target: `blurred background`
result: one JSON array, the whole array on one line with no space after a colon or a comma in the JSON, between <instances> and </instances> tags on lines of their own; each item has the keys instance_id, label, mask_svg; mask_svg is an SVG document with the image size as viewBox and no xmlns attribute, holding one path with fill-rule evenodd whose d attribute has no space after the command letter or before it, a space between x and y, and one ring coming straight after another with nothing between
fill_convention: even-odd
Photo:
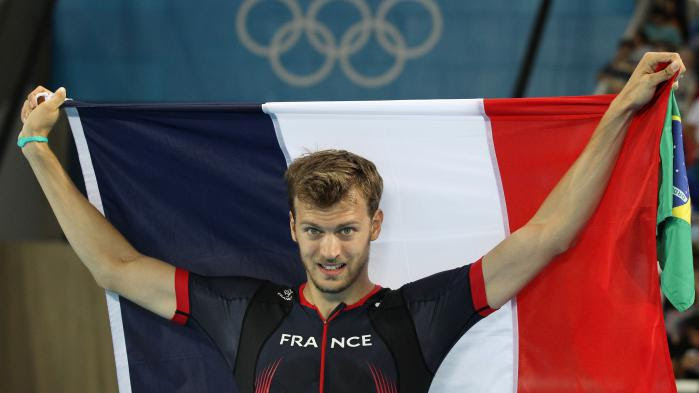
<instances>
[{"instance_id":1,"label":"blurred background","mask_svg":"<svg viewBox=\"0 0 699 393\"><path fill-rule=\"evenodd\" d=\"M116 392L116 377L104 296L66 243L29 168L14 143L20 127L19 110L27 94L39 83L53 90L64 85L72 99L95 102L179 102L410 99L550 96L618 93L643 53L650 51L679 51L688 69L677 94L683 115L685 150L691 188L699 192L699 165L695 165L699 135L699 107L695 59L699 46L699 0L516 0L465 1L449 0L205 0L194 2L163 0L102 0L0 0L0 249L0 392ZM681 314L666 306L666 322L671 354L680 392L699 392L699 311L694 307ZM77 173L76 157L69 132L59 131L52 133L52 146L71 173ZM362 28L369 19L375 20L374 30ZM699 229L693 237L699 245Z\"/></svg>"}]
</instances>

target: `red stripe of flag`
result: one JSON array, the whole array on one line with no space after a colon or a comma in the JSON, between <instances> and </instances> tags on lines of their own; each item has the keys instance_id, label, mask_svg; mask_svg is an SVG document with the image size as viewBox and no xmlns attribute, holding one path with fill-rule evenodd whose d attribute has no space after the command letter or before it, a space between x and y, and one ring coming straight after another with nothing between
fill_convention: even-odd
<instances>
[{"instance_id":1,"label":"red stripe of flag","mask_svg":"<svg viewBox=\"0 0 699 393\"><path fill-rule=\"evenodd\" d=\"M572 392L675 392L675 386L668 351L660 300L655 247L655 229L657 194L659 141L669 95L668 86L650 107L638 113L630 125L622 151L600 206L577 239L575 247L557 258L517 296L519 344L518 389L519 393ZM494 144L503 187L511 233L525 224L582 150L613 97L609 96L506 100L485 100L486 112L491 121Z\"/></svg>"}]
</instances>

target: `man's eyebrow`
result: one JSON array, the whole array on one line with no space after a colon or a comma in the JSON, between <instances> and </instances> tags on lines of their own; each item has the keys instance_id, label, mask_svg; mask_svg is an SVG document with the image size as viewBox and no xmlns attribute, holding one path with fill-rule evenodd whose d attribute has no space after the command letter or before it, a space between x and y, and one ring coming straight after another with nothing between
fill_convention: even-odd
<instances>
[{"instance_id":1,"label":"man's eyebrow","mask_svg":"<svg viewBox=\"0 0 699 393\"><path fill-rule=\"evenodd\" d=\"M319 227L319 225L315 223L308 221L302 221L298 224L303 225L310 226Z\"/></svg>"},{"instance_id":2,"label":"man's eyebrow","mask_svg":"<svg viewBox=\"0 0 699 393\"><path fill-rule=\"evenodd\" d=\"M354 226L359 225L359 221L350 221L342 223L337 226L339 228L350 226Z\"/></svg>"},{"instance_id":3,"label":"man's eyebrow","mask_svg":"<svg viewBox=\"0 0 699 393\"><path fill-rule=\"evenodd\" d=\"M343 227L359 225L359 221L358 221L352 220L354 221L350 221L344 222L336 226L336 228L343 228ZM304 220L300 222L300 225L305 226L310 226L318 228L323 228L322 226L313 222Z\"/></svg>"}]
</instances>

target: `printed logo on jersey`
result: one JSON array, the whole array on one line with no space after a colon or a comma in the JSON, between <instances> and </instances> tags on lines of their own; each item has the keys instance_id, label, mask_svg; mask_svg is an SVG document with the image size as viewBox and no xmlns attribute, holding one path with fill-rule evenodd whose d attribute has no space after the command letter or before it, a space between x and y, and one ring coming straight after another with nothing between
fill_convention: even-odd
<instances>
[{"instance_id":1,"label":"printed logo on jersey","mask_svg":"<svg viewBox=\"0 0 699 393\"><path fill-rule=\"evenodd\" d=\"M364 347L368 347L372 346L372 335L368 334L367 335L344 337L331 337L329 341L330 343L330 349L339 348L337 349ZM319 348L318 342L314 336L306 337L297 335L282 333L280 338L279 345L284 346L308 348L308 347Z\"/></svg>"},{"instance_id":2,"label":"printed logo on jersey","mask_svg":"<svg viewBox=\"0 0 699 393\"><path fill-rule=\"evenodd\" d=\"M292 289L286 289L282 292L277 292L277 295L283 299L287 301L291 301L293 297L293 293Z\"/></svg>"}]
</instances>

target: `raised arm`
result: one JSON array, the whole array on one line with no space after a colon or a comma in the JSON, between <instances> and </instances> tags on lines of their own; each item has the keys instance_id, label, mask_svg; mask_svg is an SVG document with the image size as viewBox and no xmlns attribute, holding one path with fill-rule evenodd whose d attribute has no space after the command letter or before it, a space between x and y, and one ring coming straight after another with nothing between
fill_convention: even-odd
<instances>
[{"instance_id":1,"label":"raised arm","mask_svg":"<svg viewBox=\"0 0 699 393\"><path fill-rule=\"evenodd\" d=\"M547 264L557 255L567 250L581 229L595 210L606 187L623 142L629 122L636 111L650 101L658 84L669 79L677 72L683 73L686 69L677 53L647 53L640 62L622 91L611 103L582 153L554 188L529 222L505 239L483 258L483 272L488 302L491 307L498 308L510 299L522 288ZM663 71L655 72L657 64L670 63Z\"/></svg>"},{"instance_id":2,"label":"raised arm","mask_svg":"<svg viewBox=\"0 0 699 393\"><path fill-rule=\"evenodd\" d=\"M62 229L71 245L81 260L90 271L98 284L103 288L114 291L147 309L165 318L172 317L176 307L174 284L175 268L162 261L142 255L93 207L77 189L62 167L47 143L29 142L21 149L29 163ZM62 88L57 90L53 98L38 105L36 99L37 94L50 91L42 87L38 87L28 95L22 110L22 120L24 124L19 137L43 136L47 138L59 115L59 108L66 96L66 91Z\"/></svg>"}]
</instances>

